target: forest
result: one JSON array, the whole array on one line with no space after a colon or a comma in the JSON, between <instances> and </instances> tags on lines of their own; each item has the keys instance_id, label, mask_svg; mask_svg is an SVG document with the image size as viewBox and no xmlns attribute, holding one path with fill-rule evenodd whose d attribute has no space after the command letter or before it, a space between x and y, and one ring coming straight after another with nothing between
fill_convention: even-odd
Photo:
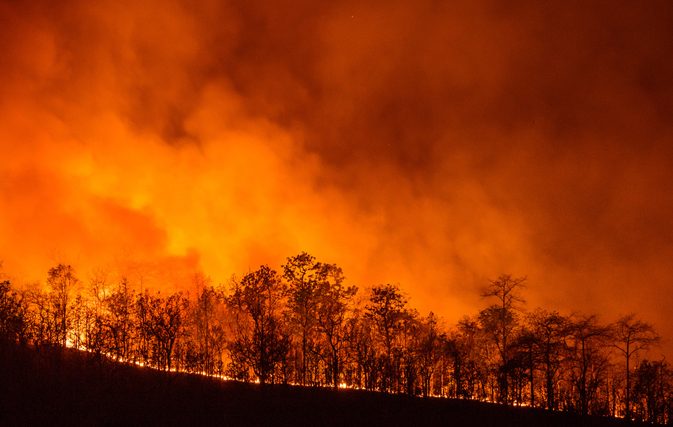
<instances>
[{"instance_id":1,"label":"forest","mask_svg":"<svg viewBox=\"0 0 673 427\"><path fill-rule=\"evenodd\" d=\"M399 284L384 284L362 289L347 284L342 270L337 265L319 262L311 255L303 253L290 257L278 272L265 265L240 277L233 276L228 283L215 286L203 279L195 294L154 292L123 277L117 278L105 269L94 270L81 279L71 265L59 264L49 270L45 283L15 288L5 276L0 283L0 342L41 351L66 347L85 351L101 363L108 361L169 371L199 374L250 383L360 389L393 394L473 400L575 413L616 417L669 425L673 416L673 373L666 359L649 360L644 356L662 340L653 326L631 313L606 324L595 314L563 314L538 308L529 311L525 306L526 278L504 274L490 281L481 294L487 307L450 325L431 312L425 317L409 305L409 297Z\"/></svg>"}]
</instances>

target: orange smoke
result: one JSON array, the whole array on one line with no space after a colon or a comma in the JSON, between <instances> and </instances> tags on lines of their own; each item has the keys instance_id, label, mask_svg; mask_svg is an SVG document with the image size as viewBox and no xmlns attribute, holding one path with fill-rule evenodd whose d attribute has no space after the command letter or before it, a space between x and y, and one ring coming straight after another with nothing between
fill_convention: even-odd
<instances>
[{"instance_id":1,"label":"orange smoke","mask_svg":"<svg viewBox=\"0 0 673 427\"><path fill-rule=\"evenodd\" d=\"M277 269L286 257L305 251L342 267L349 281L358 287L400 282L422 313L432 310L452 320L484 307L477 289L504 272L529 277L529 308L541 305L549 310L599 312L609 319L632 310L658 325L664 335L673 336L665 297L673 271L671 179L673 122L673 51L669 1L631 9L608 2L596 5L540 3L533 7L488 0L464 6L430 2L297 2L291 7L275 1L189 3L176 0L134 2L5 2L0 7L4 24L0 32L0 157L0 256L6 272L20 283L41 280L57 260L72 263L83 278L93 267L110 265L138 282L142 276L161 289L190 289L201 271L218 283L265 263Z\"/></svg>"}]
</instances>

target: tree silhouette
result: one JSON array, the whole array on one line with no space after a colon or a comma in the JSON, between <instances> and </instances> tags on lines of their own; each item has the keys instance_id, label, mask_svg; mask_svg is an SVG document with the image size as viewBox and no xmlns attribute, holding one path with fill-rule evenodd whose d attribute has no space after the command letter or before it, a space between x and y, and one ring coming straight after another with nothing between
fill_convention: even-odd
<instances>
[{"instance_id":1,"label":"tree silhouette","mask_svg":"<svg viewBox=\"0 0 673 427\"><path fill-rule=\"evenodd\" d=\"M545 405L547 409L557 409L556 395L558 382L566 351L566 344L569 334L569 318L556 312L549 313L546 311L538 308L527 317L527 322L533 333L536 339L537 350L539 355L544 375L545 397Z\"/></svg>"},{"instance_id":2,"label":"tree silhouette","mask_svg":"<svg viewBox=\"0 0 673 427\"><path fill-rule=\"evenodd\" d=\"M42 291L39 284L31 284L26 292L29 306L27 316L29 334L33 345L39 348L49 344L56 344L55 326L56 318L48 293Z\"/></svg>"},{"instance_id":3,"label":"tree silhouette","mask_svg":"<svg viewBox=\"0 0 673 427\"><path fill-rule=\"evenodd\" d=\"M500 378L502 398L506 404L509 398L507 365L509 361L509 346L511 337L518 322L516 312L521 310L520 306L526 302L521 295L521 291L525 286L526 277L514 278L508 274L504 274L494 281L490 281L490 285L481 293L482 298L495 297L499 302L481 312L480 317L481 324L492 336L497 347L501 358L501 369L504 368Z\"/></svg>"},{"instance_id":4,"label":"tree silhouette","mask_svg":"<svg viewBox=\"0 0 673 427\"><path fill-rule=\"evenodd\" d=\"M68 315L71 293L80 282L76 275L73 266L60 264L50 269L48 273L47 284L50 290L50 295L53 306L55 318L56 337L58 341L62 346L66 346L67 342L67 335L70 319Z\"/></svg>"},{"instance_id":5,"label":"tree silhouette","mask_svg":"<svg viewBox=\"0 0 673 427\"><path fill-rule=\"evenodd\" d=\"M643 360L639 365L635 373L634 384L632 394L634 415L637 420L661 424L665 424L667 420L670 422L669 413L671 406L670 398L673 393L673 373L670 369L668 364L664 360L651 362L647 360Z\"/></svg>"},{"instance_id":6,"label":"tree silhouette","mask_svg":"<svg viewBox=\"0 0 673 427\"><path fill-rule=\"evenodd\" d=\"M419 333L417 350L418 356L419 369L422 382L422 394L426 397L432 393L431 384L432 378L436 368L442 356L442 346L447 337L442 333L438 317L431 311L427 318L421 319L419 323Z\"/></svg>"},{"instance_id":7,"label":"tree silhouette","mask_svg":"<svg viewBox=\"0 0 673 427\"><path fill-rule=\"evenodd\" d=\"M316 315L317 326L322 338L322 350L318 353L329 367L332 384L336 389L338 385L343 362L343 350L347 337L347 317L352 308L351 303L357 291L356 287L346 287L343 283L345 279L341 269L335 265L322 264L318 265L318 285Z\"/></svg>"},{"instance_id":8,"label":"tree silhouette","mask_svg":"<svg viewBox=\"0 0 673 427\"><path fill-rule=\"evenodd\" d=\"M134 293L124 277L113 285L110 271L98 268L88 274L87 288L78 292L79 283L71 266L60 265L50 270L46 286L36 283L17 293L6 280L0 282L0 339L3 351L15 342L28 344L20 351L36 351L37 357L57 362L43 364L61 369L67 363L62 346L67 345L85 349L101 363L107 359L136 362L159 369L216 374L223 373L242 380L258 379L260 383L297 381L308 384L337 387L341 383L373 390L414 395L440 394L451 397L497 401L573 411L585 414L622 415L630 419L664 423L673 418L673 375L666 361L643 361L633 370L634 355L657 344L660 339L653 327L632 315L621 316L612 326L601 325L596 315L564 315L539 309L522 317L524 279L502 275L481 293L483 298L495 298L498 302L460 321L449 330L434 313L423 319L409 304L400 285L380 285L360 294L355 286L346 286L342 270L337 265L321 263L305 252L289 259L283 267L285 281L266 265L230 282L230 289L212 287L202 273L194 276L195 295Z\"/></svg>"},{"instance_id":9,"label":"tree silhouette","mask_svg":"<svg viewBox=\"0 0 673 427\"><path fill-rule=\"evenodd\" d=\"M121 281L117 286L104 300L104 325L106 332L105 336L106 338L104 347L106 351L118 360L130 360L134 338L133 331L137 327L134 312L135 293L130 289L126 278L122 277Z\"/></svg>"},{"instance_id":10,"label":"tree silhouette","mask_svg":"<svg viewBox=\"0 0 673 427\"><path fill-rule=\"evenodd\" d=\"M396 365L393 372L397 372L399 385L398 390L410 395L416 395L418 390L416 386L418 379L419 371L418 361L421 330L421 323L418 312L414 309L406 309L402 317L401 328L398 336L399 343L395 355L394 361Z\"/></svg>"},{"instance_id":11,"label":"tree silhouette","mask_svg":"<svg viewBox=\"0 0 673 427\"><path fill-rule=\"evenodd\" d=\"M284 359L291 343L282 323L281 312L285 287L275 271L264 265L260 269L247 274L240 282L233 279L233 293L228 299L229 306L236 312L235 325L235 338L230 346L233 362L251 367L262 385L271 379L278 364Z\"/></svg>"},{"instance_id":12,"label":"tree silhouette","mask_svg":"<svg viewBox=\"0 0 673 427\"><path fill-rule=\"evenodd\" d=\"M407 299L400 289L398 285L382 285L372 288L369 299L369 303L366 307L365 317L371 319L377 333L378 340L383 349L382 360L383 370L381 374L381 391L390 391L397 376L396 365L394 358L394 354L397 349L396 339L403 328L406 314L406 309Z\"/></svg>"},{"instance_id":13,"label":"tree silhouette","mask_svg":"<svg viewBox=\"0 0 673 427\"><path fill-rule=\"evenodd\" d=\"M283 277L288 283L288 295L287 306L289 319L295 333L299 337L300 351L299 382L303 385L307 384L308 365L310 356L317 353L315 347L317 320L318 301L322 277L322 264L317 262L312 255L303 252L296 256L287 258L287 262L283 267Z\"/></svg>"},{"instance_id":14,"label":"tree silhouette","mask_svg":"<svg viewBox=\"0 0 673 427\"><path fill-rule=\"evenodd\" d=\"M26 309L27 310L26 302L23 297L11 289L10 281L6 281L0 282L0 341L14 342L19 341L23 343L26 340L27 328Z\"/></svg>"},{"instance_id":15,"label":"tree silhouette","mask_svg":"<svg viewBox=\"0 0 673 427\"><path fill-rule=\"evenodd\" d=\"M192 311L194 330L197 348L197 358L200 362L198 365L199 370L206 373L211 374L215 373L217 363L221 361L221 357L226 340L224 323L221 314L223 295L212 287L208 288L204 287L201 291L198 298L195 302Z\"/></svg>"},{"instance_id":16,"label":"tree silhouette","mask_svg":"<svg viewBox=\"0 0 673 427\"><path fill-rule=\"evenodd\" d=\"M524 384L527 380L529 388L529 405L534 407L536 403L535 396L535 373L538 368L538 364L540 359L538 337L529 325L524 325L519 330L512 341L510 353L510 369L507 371L512 371L514 379L516 383L517 399L518 403L524 403L523 393L524 389Z\"/></svg>"},{"instance_id":17,"label":"tree silhouette","mask_svg":"<svg viewBox=\"0 0 673 427\"><path fill-rule=\"evenodd\" d=\"M347 338L349 354L355 365L352 376L352 382L359 387L369 390L374 390L378 381L379 373L379 360L377 357L377 345L374 338L375 332L374 323L371 318L364 315L361 309L358 308L354 310L353 314L347 321Z\"/></svg>"},{"instance_id":18,"label":"tree silhouette","mask_svg":"<svg viewBox=\"0 0 673 427\"><path fill-rule=\"evenodd\" d=\"M603 384L609 363L609 358L605 348L609 338L610 327L599 324L597 315L589 316L581 316L572 320L569 326L570 339L569 344L569 357L572 367L570 380L575 386L577 390L576 402L580 413L584 415L588 414L592 405L596 401L598 388Z\"/></svg>"},{"instance_id":19,"label":"tree silhouette","mask_svg":"<svg viewBox=\"0 0 673 427\"><path fill-rule=\"evenodd\" d=\"M656 333L652 325L637 319L635 314L631 313L620 317L612 326L610 331L611 346L615 348L624 356L625 362L626 382L625 391L626 395L625 400L625 417L631 420L631 391L630 368L630 361L631 357L641 350L646 350L652 346L659 343L660 338Z\"/></svg>"},{"instance_id":20,"label":"tree silhouette","mask_svg":"<svg viewBox=\"0 0 673 427\"><path fill-rule=\"evenodd\" d=\"M143 314L143 319L141 326L146 336L150 337L154 344L155 363L160 367L170 371L172 365L172 354L177 339L183 334L187 317L188 300L183 296L182 291L164 298L158 293L153 296L146 290L144 294L140 296L137 302L139 309Z\"/></svg>"},{"instance_id":21,"label":"tree silhouette","mask_svg":"<svg viewBox=\"0 0 673 427\"><path fill-rule=\"evenodd\" d=\"M482 357L482 333L476 320L465 315L456 326L457 330L450 333L444 346L444 353L446 357L446 363L450 365L455 386L455 392L451 395L460 398L477 397L482 398L486 395L484 387L485 379L484 357Z\"/></svg>"}]
</instances>

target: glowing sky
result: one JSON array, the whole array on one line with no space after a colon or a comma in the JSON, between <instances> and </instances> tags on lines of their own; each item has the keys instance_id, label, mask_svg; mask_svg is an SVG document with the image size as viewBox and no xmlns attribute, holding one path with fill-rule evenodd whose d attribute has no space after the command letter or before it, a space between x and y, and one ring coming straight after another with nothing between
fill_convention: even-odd
<instances>
[{"instance_id":1,"label":"glowing sky","mask_svg":"<svg viewBox=\"0 0 673 427\"><path fill-rule=\"evenodd\" d=\"M656 325L664 336L673 338L671 282L673 278L673 9L671 1L626 2L406 1L132 1L71 1L53 2L0 0L0 255L6 272L21 281L43 280L56 259L69 261L82 273L122 257L206 273L217 283L265 263L278 270L285 257L305 251L342 267L350 283L360 287L399 282L423 315L432 310L452 321L485 306L478 289L502 273L528 277L529 308L600 313L606 322L632 310Z\"/></svg>"}]
</instances>

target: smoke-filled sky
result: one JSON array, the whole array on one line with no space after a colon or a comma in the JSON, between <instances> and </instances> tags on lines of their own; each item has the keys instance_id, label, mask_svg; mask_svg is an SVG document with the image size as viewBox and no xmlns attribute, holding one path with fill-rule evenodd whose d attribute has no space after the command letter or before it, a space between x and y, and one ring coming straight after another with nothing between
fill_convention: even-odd
<instances>
[{"instance_id":1,"label":"smoke-filled sky","mask_svg":"<svg viewBox=\"0 0 673 427\"><path fill-rule=\"evenodd\" d=\"M343 268L349 283L360 287L399 282L423 315L432 310L452 322L489 304L478 297L481 288L504 272L528 277L528 307L601 314L606 322L631 311L654 323L665 337L672 338L673 213L673 3L667 0L641 2L599 1L327 1L69 1L54 2L0 0L0 256L5 272L24 282L42 280L53 263L68 260L83 277L93 268L123 259L204 272L217 284L265 263L278 270L286 257L305 251Z\"/></svg>"}]
</instances>

